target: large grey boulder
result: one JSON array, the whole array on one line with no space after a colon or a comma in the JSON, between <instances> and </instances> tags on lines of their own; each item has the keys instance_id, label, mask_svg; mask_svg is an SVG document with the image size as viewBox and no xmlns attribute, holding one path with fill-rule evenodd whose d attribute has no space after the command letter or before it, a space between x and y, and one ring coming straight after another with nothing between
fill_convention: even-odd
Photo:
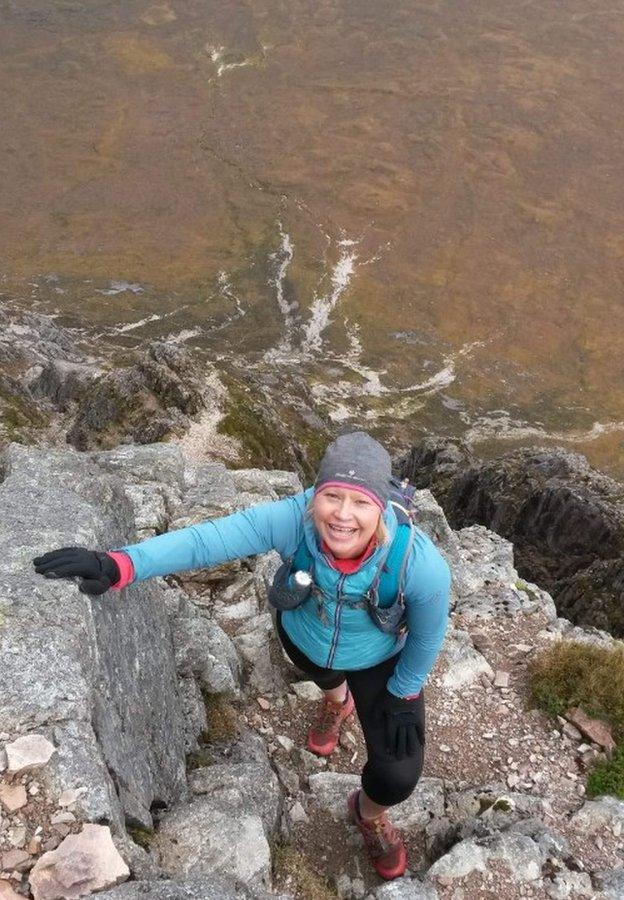
<instances>
[{"instance_id":1,"label":"large grey boulder","mask_svg":"<svg viewBox=\"0 0 624 900\"><path fill-rule=\"evenodd\" d=\"M458 629L450 629L447 633L441 656L445 668L442 680L444 687L450 690L459 690L474 683L483 674L493 679L494 673L488 662L475 648L469 633Z\"/></svg>"},{"instance_id":2,"label":"large grey boulder","mask_svg":"<svg viewBox=\"0 0 624 900\"><path fill-rule=\"evenodd\" d=\"M605 870L594 873L594 880L596 887L601 891L600 896L608 900L620 900L624 895L624 868L615 870Z\"/></svg>"},{"instance_id":3,"label":"large grey boulder","mask_svg":"<svg viewBox=\"0 0 624 900\"><path fill-rule=\"evenodd\" d=\"M457 534L464 570L464 591L457 601L456 609L469 619L490 618L501 616L512 617L521 613L542 612L553 622L557 615L554 603L549 594L536 585L530 584L520 579L514 565L514 549L511 543L483 526L475 525L460 530Z\"/></svg>"},{"instance_id":4,"label":"large grey boulder","mask_svg":"<svg viewBox=\"0 0 624 900\"><path fill-rule=\"evenodd\" d=\"M236 509L237 499L237 490L232 472L220 463L202 463L187 469L187 488L182 505L177 509L171 528L180 528L232 513Z\"/></svg>"},{"instance_id":5,"label":"large grey boulder","mask_svg":"<svg viewBox=\"0 0 624 900\"><path fill-rule=\"evenodd\" d=\"M620 833L624 832L624 802L611 796L603 796L593 800L586 801L583 805L571 818L571 825L577 830L586 834L592 834L603 827L616 828Z\"/></svg>"},{"instance_id":6,"label":"large grey boulder","mask_svg":"<svg viewBox=\"0 0 624 900\"><path fill-rule=\"evenodd\" d=\"M234 638L234 643L238 651L247 664L248 672L248 681L251 688L260 693L267 694L281 694L285 692L286 685L278 666L274 665L271 650L273 642L277 640L274 636L273 622L270 613L265 612L246 622L239 630ZM276 655L280 653L280 645L275 645Z\"/></svg>"},{"instance_id":7,"label":"large grey boulder","mask_svg":"<svg viewBox=\"0 0 624 900\"><path fill-rule=\"evenodd\" d=\"M432 880L439 877L446 879L460 879L474 871L487 872L489 861L499 861L506 866L513 881L518 882L535 881L541 877L542 856L538 845L528 836L510 832L504 832L485 839L477 840L472 838L461 841L431 866L427 873L427 879Z\"/></svg>"},{"instance_id":8,"label":"large grey boulder","mask_svg":"<svg viewBox=\"0 0 624 900\"><path fill-rule=\"evenodd\" d=\"M237 698L240 694L241 676L239 660L236 650L230 639L217 623L212 621L188 600L182 599L178 606L178 613L171 618L177 670L183 676L193 676L206 691Z\"/></svg>"},{"instance_id":9,"label":"large grey boulder","mask_svg":"<svg viewBox=\"0 0 624 900\"><path fill-rule=\"evenodd\" d=\"M181 804L163 815L153 843L153 849L158 854L162 871L168 876L209 875L215 873L228 876L249 885L270 884L271 854L261 817L254 811L247 811L241 806L230 806L226 809L209 797L201 797L189 804Z\"/></svg>"},{"instance_id":10,"label":"large grey boulder","mask_svg":"<svg viewBox=\"0 0 624 900\"><path fill-rule=\"evenodd\" d=\"M471 587L462 558L460 547L456 533L452 530L441 507L431 492L427 489L414 491L415 523L420 530L424 531L443 554L452 571L452 588L453 600L457 597L470 592Z\"/></svg>"},{"instance_id":11,"label":"large grey boulder","mask_svg":"<svg viewBox=\"0 0 624 900\"><path fill-rule=\"evenodd\" d=\"M105 473L93 459L76 454L11 445L2 456L0 543L0 695L0 731L15 735L35 730L44 732L56 745L57 752L43 773L50 790L59 791L80 786L88 789L78 803L78 812L88 818L108 821L120 828L123 820L150 827L152 804L173 803L185 795L183 722L178 693L172 640L167 613L157 584L141 584L121 594L112 592L96 600L80 593L72 582L44 579L33 572L31 558L57 546L82 545L101 548L120 546L134 538L132 510L119 481Z\"/></svg>"},{"instance_id":12,"label":"large grey boulder","mask_svg":"<svg viewBox=\"0 0 624 900\"><path fill-rule=\"evenodd\" d=\"M293 472L278 470L250 469L238 469L231 473L237 491L264 495L268 498L273 496L280 498L298 493L304 489L298 476Z\"/></svg>"},{"instance_id":13,"label":"large grey boulder","mask_svg":"<svg viewBox=\"0 0 624 900\"><path fill-rule=\"evenodd\" d=\"M184 458L177 444L159 444L139 446L130 445L118 447L112 450L95 452L90 455L102 469L119 477L123 484L124 493L130 502L133 514L135 529L139 540L167 530L175 509L180 505L185 488L184 467Z\"/></svg>"},{"instance_id":14,"label":"large grey boulder","mask_svg":"<svg viewBox=\"0 0 624 900\"><path fill-rule=\"evenodd\" d=\"M262 819L268 838L276 828L281 810L281 795L279 783L276 775L270 767L267 761L263 763L258 762L217 764L197 769L189 773L189 786L194 795L208 795L214 803L220 805L226 810L233 806L256 812Z\"/></svg>"}]
</instances>

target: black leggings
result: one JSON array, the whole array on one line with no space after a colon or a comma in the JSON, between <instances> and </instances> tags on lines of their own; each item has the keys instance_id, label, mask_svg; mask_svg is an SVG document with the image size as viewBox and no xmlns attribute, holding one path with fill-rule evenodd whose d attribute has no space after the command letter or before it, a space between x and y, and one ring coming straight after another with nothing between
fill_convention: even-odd
<instances>
[{"instance_id":1,"label":"black leggings","mask_svg":"<svg viewBox=\"0 0 624 900\"><path fill-rule=\"evenodd\" d=\"M368 758L362 773L362 786L367 796L374 802L383 806L392 806L405 800L413 791L422 773L424 757L425 708L422 689L415 703L418 715L418 729L419 742L416 753L400 760L386 750L384 724L375 713L376 701L383 691L394 670L398 655L374 666L362 670L342 671L320 667L312 662L290 639L283 629L278 612L276 623L278 635L287 654L294 664L306 674L323 690L330 690L342 684L345 678L352 693L366 743Z\"/></svg>"}]
</instances>

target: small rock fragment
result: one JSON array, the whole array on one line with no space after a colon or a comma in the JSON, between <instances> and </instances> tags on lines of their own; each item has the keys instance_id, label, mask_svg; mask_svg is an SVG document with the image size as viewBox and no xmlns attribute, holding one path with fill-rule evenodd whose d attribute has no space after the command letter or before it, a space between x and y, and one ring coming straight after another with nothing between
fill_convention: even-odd
<instances>
[{"instance_id":1,"label":"small rock fragment","mask_svg":"<svg viewBox=\"0 0 624 900\"><path fill-rule=\"evenodd\" d=\"M113 843L110 830L107 826L85 824L79 834L68 835L57 849L45 854L38 860L30 874L30 885L34 900L69 900L114 886L126 880L131 873Z\"/></svg>"},{"instance_id":2,"label":"small rock fragment","mask_svg":"<svg viewBox=\"0 0 624 900\"><path fill-rule=\"evenodd\" d=\"M355 737L352 732L345 730L340 733L339 742L340 746L344 749L351 752L357 747L357 741Z\"/></svg>"},{"instance_id":3,"label":"small rock fragment","mask_svg":"<svg viewBox=\"0 0 624 900\"><path fill-rule=\"evenodd\" d=\"M58 806L62 808L68 807L77 801L80 797L86 793L86 788L82 787L80 788L70 789L63 791L58 800Z\"/></svg>"},{"instance_id":4,"label":"small rock fragment","mask_svg":"<svg viewBox=\"0 0 624 900\"><path fill-rule=\"evenodd\" d=\"M7 881L0 880L0 900L24 900L23 895L16 893L11 886Z\"/></svg>"},{"instance_id":5,"label":"small rock fragment","mask_svg":"<svg viewBox=\"0 0 624 900\"><path fill-rule=\"evenodd\" d=\"M3 783L0 787L0 804L5 808L7 812L11 813L15 812L25 806L28 800L26 790L24 786L20 784L11 785Z\"/></svg>"},{"instance_id":6,"label":"small rock fragment","mask_svg":"<svg viewBox=\"0 0 624 900\"><path fill-rule=\"evenodd\" d=\"M270 709L271 705L269 701L263 697L257 697L257 702L260 707L264 710L266 711Z\"/></svg>"},{"instance_id":7,"label":"small rock fragment","mask_svg":"<svg viewBox=\"0 0 624 900\"><path fill-rule=\"evenodd\" d=\"M56 751L52 743L42 735L36 734L30 734L19 738L15 741L6 745L8 768L9 773L24 772L44 767Z\"/></svg>"},{"instance_id":8,"label":"small rock fragment","mask_svg":"<svg viewBox=\"0 0 624 900\"><path fill-rule=\"evenodd\" d=\"M18 848L22 848L26 841L26 827L22 825L19 825L8 828L6 835L11 846Z\"/></svg>"},{"instance_id":9,"label":"small rock fragment","mask_svg":"<svg viewBox=\"0 0 624 900\"><path fill-rule=\"evenodd\" d=\"M36 835L27 843L26 849L30 855L37 855L40 853L42 846L42 838Z\"/></svg>"},{"instance_id":10,"label":"small rock fragment","mask_svg":"<svg viewBox=\"0 0 624 900\"><path fill-rule=\"evenodd\" d=\"M1 858L2 868L5 870L12 870L23 871L25 863L27 866L31 861L30 854L24 850L18 849L14 849L2 854Z\"/></svg>"},{"instance_id":11,"label":"small rock fragment","mask_svg":"<svg viewBox=\"0 0 624 900\"><path fill-rule=\"evenodd\" d=\"M290 818L294 824L303 823L308 821L308 816L305 811L302 805L299 801L296 801L291 808L289 812Z\"/></svg>"},{"instance_id":12,"label":"small rock fragment","mask_svg":"<svg viewBox=\"0 0 624 900\"><path fill-rule=\"evenodd\" d=\"M581 734L594 743L602 747L609 753L613 751L616 745L610 726L598 719L593 719L586 715L584 711L579 707L573 707L566 712L565 718L581 732Z\"/></svg>"},{"instance_id":13,"label":"small rock fragment","mask_svg":"<svg viewBox=\"0 0 624 900\"><path fill-rule=\"evenodd\" d=\"M289 737L285 735L277 735L276 740L289 754L294 747L294 741Z\"/></svg>"},{"instance_id":14,"label":"small rock fragment","mask_svg":"<svg viewBox=\"0 0 624 900\"><path fill-rule=\"evenodd\" d=\"M291 685L291 689L300 699L314 701L319 700L323 698L323 692L314 682L308 681L304 681L302 682L296 682Z\"/></svg>"},{"instance_id":15,"label":"small rock fragment","mask_svg":"<svg viewBox=\"0 0 624 900\"><path fill-rule=\"evenodd\" d=\"M52 815L49 822L53 825L57 825L63 823L71 823L76 821L74 814L69 811L65 810L66 811L61 811Z\"/></svg>"},{"instance_id":16,"label":"small rock fragment","mask_svg":"<svg viewBox=\"0 0 624 900\"><path fill-rule=\"evenodd\" d=\"M571 723L564 720L564 723L562 729L562 733L567 737L572 740L581 742L582 738L582 733L573 725Z\"/></svg>"},{"instance_id":17,"label":"small rock fragment","mask_svg":"<svg viewBox=\"0 0 624 900\"><path fill-rule=\"evenodd\" d=\"M494 681L494 686L500 688L505 688L509 687L510 673L506 671L502 670L497 670L495 674Z\"/></svg>"}]
</instances>

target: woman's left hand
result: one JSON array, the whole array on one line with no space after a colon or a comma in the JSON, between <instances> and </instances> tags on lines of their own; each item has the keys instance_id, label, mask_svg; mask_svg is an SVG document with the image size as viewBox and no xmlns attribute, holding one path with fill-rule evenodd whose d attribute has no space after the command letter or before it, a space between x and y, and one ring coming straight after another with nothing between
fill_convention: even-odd
<instances>
[{"instance_id":1,"label":"woman's left hand","mask_svg":"<svg viewBox=\"0 0 624 900\"><path fill-rule=\"evenodd\" d=\"M384 720L386 739L386 751L400 760L407 756L412 756L416 754L420 741L418 731L418 725L419 719L416 707L417 699L405 699L394 696L385 688L378 701L378 713Z\"/></svg>"}]
</instances>

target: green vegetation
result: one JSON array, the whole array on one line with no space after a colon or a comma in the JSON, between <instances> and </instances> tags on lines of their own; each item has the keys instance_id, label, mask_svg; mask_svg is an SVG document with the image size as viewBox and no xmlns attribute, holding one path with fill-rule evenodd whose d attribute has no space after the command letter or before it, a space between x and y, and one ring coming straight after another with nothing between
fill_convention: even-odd
<instances>
[{"instance_id":1,"label":"green vegetation","mask_svg":"<svg viewBox=\"0 0 624 900\"><path fill-rule=\"evenodd\" d=\"M50 417L41 412L32 401L17 395L3 388L0 381L0 443L3 439L7 442L30 443L33 438L33 432L47 426Z\"/></svg>"},{"instance_id":2,"label":"green vegetation","mask_svg":"<svg viewBox=\"0 0 624 900\"><path fill-rule=\"evenodd\" d=\"M198 752L187 754L187 767L189 771L204 767L214 762L214 753L211 745L233 741L239 736L239 716L235 708L225 697L202 690L202 694L207 721L207 728L199 735L198 742L200 746Z\"/></svg>"},{"instance_id":3,"label":"green vegetation","mask_svg":"<svg viewBox=\"0 0 624 900\"><path fill-rule=\"evenodd\" d=\"M127 826L126 829L133 842L147 851L149 851L154 838L154 831L140 826Z\"/></svg>"},{"instance_id":4,"label":"green vegetation","mask_svg":"<svg viewBox=\"0 0 624 900\"><path fill-rule=\"evenodd\" d=\"M589 776L587 784L587 792L590 797L594 797L606 794L612 795L620 799L624 799L624 743L620 743L616 749L611 759L597 764Z\"/></svg>"},{"instance_id":5,"label":"green vegetation","mask_svg":"<svg viewBox=\"0 0 624 900\"><path fill-rule=\"evenodd\" d=\"M294 409L284 408L272 409L267 398L263 404L253 400L253 394L233 378L222 374L222 379L228 390L229 396L226 413L218 426L218 431L236 439L242 444L243 450L240 462L241 467L275 468L293 470L297 461L309 477L313 475L329 440L328 434L321 428L315 428L307 425ZM304 450L305 458L299 459L294 448L297 444Z\"/></svg>"},{"instance_id":6,"label":"green vegetation","mask_svg":"<svg viewBox=\"0 0 624 900\"><path fill-rule=\"evenodd\" d=\"M239 733L239 716L235 708L226 698L218 694L212 694L202 691L208 726L203 743L212 743L235 739Z\"/></svg>"},{"instance_id":7,"label":"green vegetation","mask_svg":"<svg viewBox=\"0 0 624 900\"><path fill-rule=\"evenodd\" d=\"M601 719L612 727L617 747L611 759L598 765L589 776L587 788L590 797L606 792L624 800L624 644L612 650L577 642L559 641L542 653L531 663L530 670L532 699L537 706L554 716L563 715L570 707L579 706L590 716Z\"/></svg>"},{"instance_id":8,"label":"green vegetation","mask_svg":"<svg viewBox=\"0 0 624 900\"><path fill-rule=\"evenodd\" d=\"M274 876L279 882L287 883L289 888L303 900L337 900L338 895L326 879L315 870L306 856L290 844L276 844L272 855Z\"/></svg>"}]
</instances>

